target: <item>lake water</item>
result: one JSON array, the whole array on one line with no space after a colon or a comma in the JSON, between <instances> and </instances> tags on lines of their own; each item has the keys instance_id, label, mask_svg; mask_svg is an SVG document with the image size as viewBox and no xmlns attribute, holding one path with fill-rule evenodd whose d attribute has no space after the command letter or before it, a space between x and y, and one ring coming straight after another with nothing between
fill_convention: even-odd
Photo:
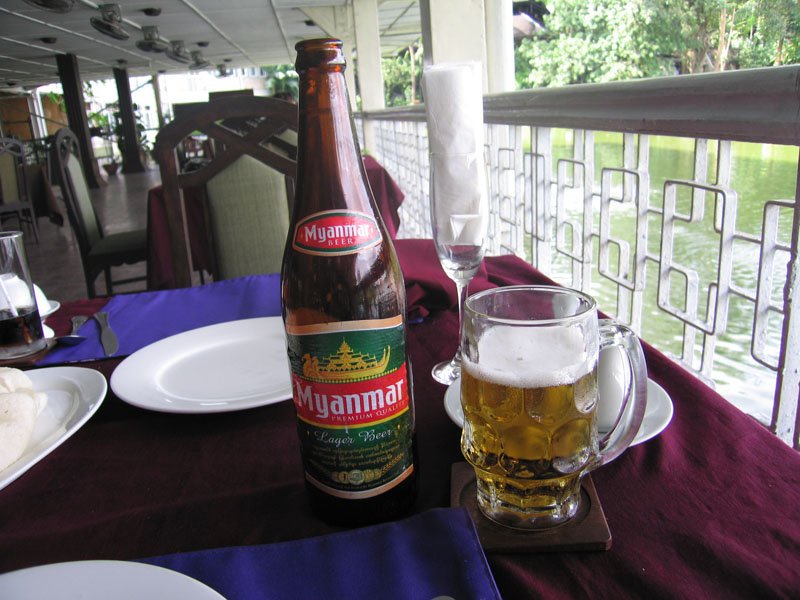
<instances>
[{"instance_id":1,"label":"lake water","mask_svg":"<svg viewBox=\"0 0 800 600\"><path fill-rule=\"evenodd\" d=\"M770 422L776 378L774 371L758 363L750 353L754 305L752 301L731 295L727 330L717 337L712 378L716 389L733 403L766 424ZM794 200L798 159L798 148L745 143L732 143L731 187L737 192L736 232L761 237L765 201ZM716 194L706 194L704 219L698 223L681 223L676 228L673 261L698 273L701 289L709 294L709 284L716 282L720 251L720 238L714 227ZM652 136L650 143L650 206L662 208L665 179L692 179L694 167L694 140ZM673 356L681 356L683 324L657 306L658 271L656 263L648 260L646 269L645 308L641 335L644 339ZM757 284L760 244L738 239L733 246L732 282L754 296ZM600 188L600 166L622 167L621 135L598 132L595 136L596 191ZM632 204L624 205L613 203L612 236L635 243L635 210ZM600 275L595 267L591 293L597 298L600 306L613 310L616 305L616 284ZM651 215L648 220L648 254L658 258L660 252L661 220L659 215ZM778 252L772 298L781 303L786 274L787 252ZM571 131L554 131L554 159L572 156ZM769 322L769 355L777 358L780 346L781 315L776 314ZM563 284L571 285L569 260L553 254L553 277ZM779 239L788 244L791 239L791 210L785 209L780 214ZM689 213L691 204L690 192L679 189L677 204L680 211ZM709 144L709 181L715 181L716 144ZM682 305L682 287L677 279L673 281L672 304ZM570 215L580 215L580 189L568 203ZM594 229L598 231L599 209L595 206ZM707 301L701 294L701 307ZM595 261L597 265L597 246L595 242Z\"/></svg>"}]
</instances>

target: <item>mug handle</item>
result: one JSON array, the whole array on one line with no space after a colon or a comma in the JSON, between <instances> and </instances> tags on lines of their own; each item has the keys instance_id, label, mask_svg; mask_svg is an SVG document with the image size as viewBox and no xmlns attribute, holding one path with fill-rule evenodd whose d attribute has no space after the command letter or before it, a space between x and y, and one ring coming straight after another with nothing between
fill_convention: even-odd
<instances>
[{"instance_id":1,"label":"mug handle","mask_svg":"<svg viewBox=\"0 0 800 600\"><path fill-rule=\"evenodd\" d=\"M600 441L600 452L587 470L592 470L613 460L628 448L638 432L644 416L647 400L647 371L643 352L638 338L632 330L625 326L608 319L599 319L600 352L612 346L620 347L627 358L628 367L630 371L629 383L613 427Z\"/></svg>"}]
</instances>

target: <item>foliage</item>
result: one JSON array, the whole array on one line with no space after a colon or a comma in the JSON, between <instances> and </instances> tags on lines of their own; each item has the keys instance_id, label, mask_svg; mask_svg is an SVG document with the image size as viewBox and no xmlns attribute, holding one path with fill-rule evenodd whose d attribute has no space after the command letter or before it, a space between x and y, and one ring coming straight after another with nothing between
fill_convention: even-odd
<instances>
[{"instance_id":1,"label":"foliage","mask_svg":"<svg viewBox=\"0 0 800 600\"><path fill-rule=\"evenodd\" d=\"M274 65L262 67L265 74L266 86L270 96L280 96L284 97L290 95L292 99L297 99L299 92L299 77L293 65Z\"/></svg>"},{"instance_id":2,"label":"foliage","mask_svg":"<svg viewBox=\"0 0 800 600\"><path fill-rule=\"evenodd\" d=\"M558 0L550 10L551 15L545 19L546 30L536 37L523 40L517 51L517 78L520 88L620 80L670 73L671 61L668 55L669 41L674 41L674 33L662 26L660 11L654 3L643 0Z\"/></svg>"},{"instance_id":3,"label":"foliage","mask_svg":"<svg viewBox=\"0 0 800 600\"><path fill-rule=\"evenodd\" d=\"M524 88L619 80L672 74L787 64L800 62L800 4L795 0L552 0L548 7L551 14L545 17L545 29L533 38L523 40L516 51L517 85Z\"/></svg>"},{"instance_id":4,"label":"foliage","mask_svg":"<svg viewBox=\"0 0 800 600\"><path fill-rule=\"evenodd\" d=\"M419 82L421 81L423 48L420 42L408 47L393 57L382 59L382 71L384 82L384 92L386 106L404 106L420 102L421 89Z\"/></svg>"},{"instance_id":5,"label":"foliage","mask_svg":"<svg viewBox=\"0 0 800 600\"><path fill-rule=\"evenodd\" d=\"M751 0L745 4L737 23L737 52L738 66L742 68L770 65L793 64L800 63L800 4L795 0Z\"/></svg>"}]
</instances>

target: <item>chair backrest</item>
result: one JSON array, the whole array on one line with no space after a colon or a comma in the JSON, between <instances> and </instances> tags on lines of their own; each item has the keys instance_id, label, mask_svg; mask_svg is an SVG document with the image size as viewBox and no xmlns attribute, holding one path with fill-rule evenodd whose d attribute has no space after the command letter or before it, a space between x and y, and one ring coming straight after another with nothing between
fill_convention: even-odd
<instances>
[{"instance_id":1,"label":"chair backrest","mask_svg":"<svg viewBox=\"0 0 800 600\"><path fill-rule=\"evenodd\" d=\"M103 231L93 206L84 174L77 139L73 131L67 128L62 128L55 135L50 151L51 163L54 167L56 181L60 188L71 226L75 234L82 255L86 256L91 249L103 236Z\"/></svg>"},{"instance_id":2,"label":"chair backrest","mask_svg":"<svg viewBox=\"0 0 800 600\"><path fill-rule=\"evenodd\" d=\"M204 210L213 256L212 275L217 279L278 271L288 230L296 169L297 109L295 105L277 99L248 96L235 96L214 100L202 105L189 107L158 133L153 153L159 165L172 247L173 268L176 286L191 286L192 265L186 210ZM199 134L206 137L204 161L194 161L191 171L180 172L178 158L185 139ZM199 207L197 201L187 202L187 189L191 197L199 196L204 200Z\"/></svg>"},{"instance_id":3,"label":"chair backrest","mask_svg":"<svg viewBox=\"0 0 800 600\"><path fill-rule=\"evenodd\" d=\"M24 147L21 141L11 138L0 138L0 203L7 205L28 201L27 185L24 170L25 163L24 156Z\"/></svg>"}]
</instances>

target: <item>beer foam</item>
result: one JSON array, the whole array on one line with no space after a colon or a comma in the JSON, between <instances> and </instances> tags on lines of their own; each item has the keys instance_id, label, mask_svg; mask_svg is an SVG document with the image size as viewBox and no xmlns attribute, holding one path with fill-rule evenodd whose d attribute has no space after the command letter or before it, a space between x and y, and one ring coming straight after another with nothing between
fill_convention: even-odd
<instances>
[{"instance_id":1,"label":"beer foam","mask_svg":"<svg viewBox=\"0 0 800 600\"><path fill-rule=\"evenodd\" d=\"M596 361L596 352L592 350L597 344L587 343L579 327L552 327L530 328L496 327L483 333L478 343L478 364L464 355L462 364L473 376L502 385L531 388L571 384L591 371Z\"/></svg>"}]
</instances>

